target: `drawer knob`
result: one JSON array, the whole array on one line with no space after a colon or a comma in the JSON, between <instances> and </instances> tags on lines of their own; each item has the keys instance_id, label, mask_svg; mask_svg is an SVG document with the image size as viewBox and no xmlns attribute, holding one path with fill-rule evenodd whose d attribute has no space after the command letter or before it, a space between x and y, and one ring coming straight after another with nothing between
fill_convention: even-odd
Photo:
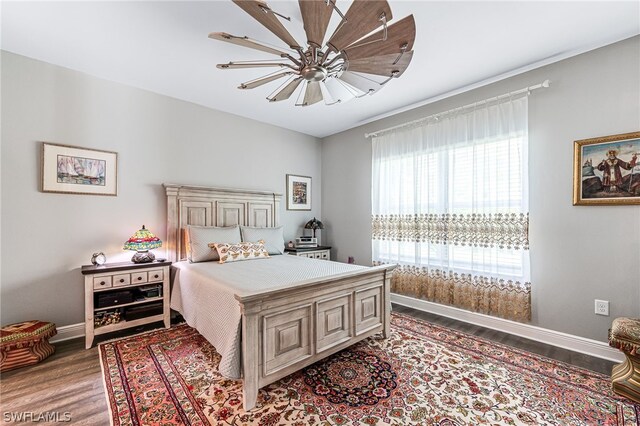
<instances>
[{"instance_id":1,"label":"drawer knob","mask_svg":"<svg viewBox=\"0 0 640 426\"><path fill-rule=\"evenodd\" d=\"M100 285L104 285L107 283L105 281L101 281L100 284Z\"/></svg>"},{"instance_id":2,"label":"drawer knob","mask_svg":"<svg viewBox=\"0 0 640 426\"><path fill-rule=\"evenodd\" d=\"M125 281L124 279L120 279L119 282L122 283Z\"/></svg>"},{"instance_id":3,"label":"drawer knob","mask_svg":"<svg viewBox=\"0 0 640 426\"><path fill-rule=\"evenodd\" d=\"M153 278L159 278L159 275L157 274L153 276L155 277Z\"/></svg>"},{"instance_id":4,"label":"drawer knob","mask_svg":"<svg viewBox=\"0 0 640 426\"><path fill-rule=\"evenodd\" d=\"M142 277L139 277L136 279L141 280L142 280Z\"/></svg>"}]
</instances>

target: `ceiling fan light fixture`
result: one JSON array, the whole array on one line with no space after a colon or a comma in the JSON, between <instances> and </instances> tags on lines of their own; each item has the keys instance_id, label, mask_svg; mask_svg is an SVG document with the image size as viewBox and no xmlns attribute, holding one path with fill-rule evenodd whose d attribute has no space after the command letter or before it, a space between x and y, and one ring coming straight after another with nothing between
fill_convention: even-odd
<instances>
[{"instance_id":1,"label":"ceiling fan light fixture","mask_svg":"<svg viewBox=\"0 0 640 426\"><path fill-rule=\"evenodd\" d=\"M232 0L236 4L265 27L297 53L298 59L284 49L244 37L233 36L227 33L210 33L209 38L250 48L278 56L279 60L239 61L216 65L220 69L230 69L276 67L280 70L241 84L237 87L242 90L255 88L287 76L291 77L266 99L273 102L289 99L303 81L303 101L297 100L295 106L310 106L324 99L325 105L333 105L376 93L379 89L393 79L401 76L410 64L416 32L413 14L391 25L387 24L393 17L387 0L354 0L345 14L340 11L333 0L298 0L307 39L306 47L301 46L283 25L279 18L291 21L290 17L277 13L262 0ZM324 41L334 9L341 18L329 39ZM377 75L387 79L379 82L359 74Z\"/></svg>"}]
</instances>

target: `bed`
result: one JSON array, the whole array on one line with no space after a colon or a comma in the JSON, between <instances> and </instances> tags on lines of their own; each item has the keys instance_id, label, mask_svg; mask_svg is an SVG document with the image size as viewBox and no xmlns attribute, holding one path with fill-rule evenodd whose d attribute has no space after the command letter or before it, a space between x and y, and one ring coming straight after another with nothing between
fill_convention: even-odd
<instances>
[{"instance_id":1,"label":"bed","mask_svg":"<svg viewBox=\"0 0 640 426\"><path fill-rule=\"evenodd\" d=\"M174 262L173 271L171 305L216 348L222 357L219 368L221 374L232 379L243 379L243 407L248 411L255 407L260 388L370 336L380 333L387 338L390 318L390 280L392 265L365 267L283 254L264 259L221 264L217 262L188 263L184 229L189 225L220 227L238 225L269 228L278 226L281 195L277 193L165 184L167 200L167 242L169 259Z\"/></svg>"}]
</instances>

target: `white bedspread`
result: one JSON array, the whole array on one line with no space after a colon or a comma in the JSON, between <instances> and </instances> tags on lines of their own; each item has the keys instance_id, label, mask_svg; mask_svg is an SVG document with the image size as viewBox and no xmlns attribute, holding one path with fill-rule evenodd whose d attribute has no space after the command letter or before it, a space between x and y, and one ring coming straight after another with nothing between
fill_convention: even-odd
<instances>
[{"instance_id":1,"label":"white bedspread","mask_svg":"<svg viewBox=\"0 0 640 426\"><path fill-rule=\"evenodd\" d=\"M190 263L186 261L173 263L173 267L177 268L171 296L171 308L181 313L189 325L197 329L216 349L221 356L219 371L224 377L238 380L241 376L241 314L239 304L233 295L248 296L284 288L302 285L319 279L359 270L366 269L366 267L323 260L305 258L289 255L277 255L269 258L220 264L216 262Z\"/></svg>"}]
</instances>

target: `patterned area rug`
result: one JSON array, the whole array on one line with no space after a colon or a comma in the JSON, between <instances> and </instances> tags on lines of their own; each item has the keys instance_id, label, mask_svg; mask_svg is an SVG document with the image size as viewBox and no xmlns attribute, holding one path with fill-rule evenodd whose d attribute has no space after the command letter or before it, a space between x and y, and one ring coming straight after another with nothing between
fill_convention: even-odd
<instances>
[{"instance_id":1,"label":"patterned area rug","mask_svg":"<svg viewBox=\"0 0 640 426\"><path fill-rule=\"evenodd\" d=\"M508 425L640 425L640 406L611 393L609 377L466 334L401 315L392 314L392 334L388 340L371 338L260 390L257 409L247 413L242 408L241 383L224 379L217 372L219 357L215 350L197 331L185 325L102 344L99 349L112 421L114 425L340 425L410 424L431 425L503 424Z\"/></svg>"}]
</instances>

